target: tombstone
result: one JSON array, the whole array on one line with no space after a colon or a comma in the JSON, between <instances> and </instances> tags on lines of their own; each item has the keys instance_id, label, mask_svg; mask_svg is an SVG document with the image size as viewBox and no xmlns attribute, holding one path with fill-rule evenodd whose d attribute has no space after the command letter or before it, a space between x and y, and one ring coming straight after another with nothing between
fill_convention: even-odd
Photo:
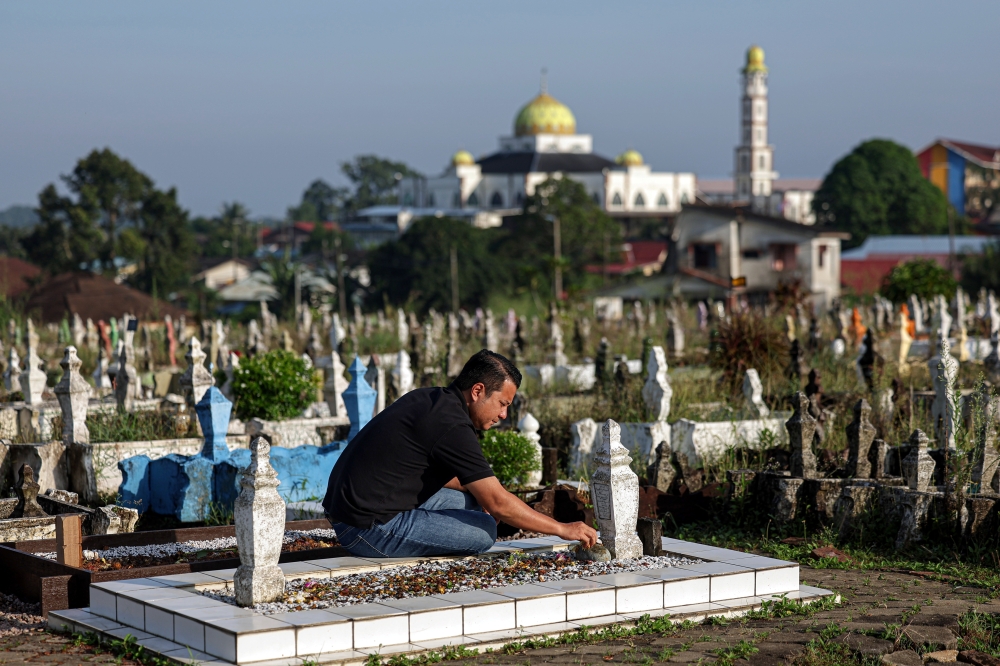
<instances>
[{"instance_id":1,"label":"tombstone","mask_svg":"<svg viewBox=\"0 0 1000 666\"><path fill-rule=\"evenodd\" d=\"M910 332L911 323L905 311L901 310L901 314L899 318L899 331L900 343L897 361L901 374L908 374L908 360L909 351L913 341L913 337Z\"/></svg>"},{"instance_id":2,"label":"tombstone","mask_svg":"<svg viewBox=\"0 0 1000 666\"><path fill-rule=\"evenodd\" d=\"M671 309L667 312L668 329L666 338L667 340L667 349L672 357L676 358L684 355L685 341L684 331L679 318L675 311Z\"/></svg>"},{"instance_id":3,"label":"tombstone","mask_svg":"<svg viewBox=\"0 0 1000 666\"><path fill-rule=\"evenodd\" d=\"M747 370L744 379L742 389L745 401L745 409L754 419L761 418L768 418L770 415L770 411L763 401L762 396L763 387L758 373L756 369L751 368Z\"/></svg>"},{"instance_id":4,"label":"tombstone","mask_svg":"<svg viewBox=\"0 0 1000 666\"><path fill-rule=\"evenodd\" d=\"M958 361L951 356L948 338L938 332L938 345L939 353L927 362L935 393L935 397L931 407L931 415L935 428L935 434L941 448L955 448L956 444L957 405L956 398L956 385L959 367Z\"/></svg>"},{"instance_id":5,"label":"tombstone","mask_svg":"<svg viewBox=\"0 0 1000 666\"><path fill-rule=\"evenodd\" d=\"M703 331L707 329L709 316L708 308L704 301L698 301L697 308L697 322L699 330Z\"/></svg>"},{"instance_id":6,"label":"tombstone","mask_svg":"<svg viewBox=\"0 0 1000 666\"><path fill-rule=\"evenodd\" d=\"M241 492L234 505L234 518L237 542L241 564L236 570L233 583L237 604L246 607L278 600L284 593L285 575L278 565L284 536L285 504L277 492L279 482L277 473L270 464L270 444L261 436L250 443L250 464L240 475Z\"/></svg>"},{"instance_id":7,"label":"tombstone","mask_svg":"<svg viewBox=\"0 0 1000 666\"><path fill-rule=\"evenodd\" d=\"M642 397L649 413L650 421L666 421L670 413L672 390L667 373L668 367L664 350L659 346L653 346L648 357L647 368L647 378L642 390Z\"/></svg>"},{"instance_id":8,"label":"tombstone","mask_svg":"<svg viewBox=\"0 0 1000 666\"><path fill-rule=\"evenodd\" d=\"M108 367L107 360L104 353L104 346L99 346L95 369L91 376L94 382L95 389L109 389L113 388L112 383L108 374Z\"/></svg>"},{"instance_id":9,"label":"tombstone","mask_svg":"<svg viewBox=\"0 0 1000 666\"><path fill-rule=\"evenodd\" d=\"M347 437L349 443L371 419L374 409L377 396L376 391L366 382L364 376L367 369L356 355L354 360L348 371L352 375L352 380L342 395L347 410L347 414L351 422L351 428Z\"/></svg>"},{"instance_id":10,"label":"tombstone","mask_svg":"<svg viewBox=\"0 0 1000 666\"><path fill-rule=\"evenodd\" d=\"M215 385L214 378L204 364L206 356L197 337L192 336L188 342L188 350L185 356L188 367L179 379L180 386L188 397L189 404L193 406L200 402L208 388Z\"/></svg>"},{"instance_id":11,"label":"tombstone","mask_svg":"<svg viewBox=\"0 0 1000 666\"><path fill-rule=\"evenodd\" d=\"M168 314L164 316L164 324L167 346L168 362L171 368L176 367L176 359L177 341L172 319L170 315Z\"/></svg>"},{"instance_id":12,"label":"tombstone","mask_svg":"<svg viewBox=\"0 0 1000 666\"><path fill-rule=\"evenodd\" d=\"M341 417L349 416L347 410L343 395L348 386L348 382L344 376L345 368L338 352L335 348L330 354L331 365L326 369L327 374L323 389L323 395L332 416Z\"/></svg>"},{"instance_id":13,"label":"tombstone","mask_svg":"<svg viewBox=\"0 0 1000 666\"><path fill-rule=\"evenodd\" d=\"M909 310L910 316L914 323L915 329L917 334L921 334L925 332L924 321L924 312L919 299L915 294L911 294L908 300Z\"/></svg>"},{"instance_id":14,"label":"tombstone","mask_svg":"<svg viewBox=\"0 0 1000 666\"><path fill-rule=\"evenodd\" d=\"M943 295L937 294L934 299L935 308L932 320L932 332L931 330L932 343L936 343L937 339L942 336L948 339L953 321L948 309L947 303Z\"/></svg>"},{"instance_id":15,"label":"tombstone","mask_svg":"<svg viewBox=\"0 0 1000 666\"><path fill-rule=\"evenodd\" d=\"M1000 333L1000 311L998 311L998 303L995 294L990 290L987 300L987 319L989 324L990 336Z\"/></svg>"},{"instance_id":16,"label":"tombstone","mask_svg":"<svg viewBox=\"0 0 1000 666\"><path fill-rule=\"evenodd\" d=\"M656 448L656 453L654 462L647 469L647 478L650 484L654 486L660 491L665 493L670 492L673 482L677 475L677 471L673 463L673 455L669 441L659 442Z\"/></svg>"},{"instance_id":17,"label":"tombstone","mask_svg":"<svg viewBox=\"0 0 1000 666\"><path fill-rule=\"evenodd\" d=\"M323 354L323 343L317 326L313 325L311 329L309 339L306 348L306 352L315 364Z\"/></svg>"},{"instance_id":18,"label":"tombstone","mask_svg":"<svg viewBox=\"0 0 1000 666\"><path fill-rule=\"evenodd\" d=\"M434 335L433 322L429 319L424 321L423 330L422 349L420 357L420 369L422 373L435 370L434 366L438 358L439 352Z\"/></svg>"},{"instance_id":19,"label":"tombstone","mask_svg":"<svg viewBox=\"0 0 1000 666\"><path fill-rule=\"evenodd\" d=\"M73 344L78 348L82 348L85 343L86 335L87 331L82 319L79 314L74 312L72 316L72 325L71 336Z\"/></svg>"},{"instance_id":20,"label":"tombstone","mask_svg":"<svg viewBox=\"0 0 1000 666\"><path fill-rule=\"evenodd\" d=\"M239 356L236 352L230 351L228 355L228 360L224 368L224 371L226 379L221 389L222 394L229 400L235 400L233 381L234 381L235 370L239 368Z\"/></svg>"},{"instance_id":21,"label":"tombstone","mask_svg":"<svg viewBox=\"0 0 1000 666\"><path fill-rule=\"evenodd\" d=\"M38 493L40 487L34 477L35 471L27 464L23 464L20 469L20 477L15 486L15 491L17 502L11 514L10 518L36 518L47 517L48 515L37 502Z\"/></svg>"},{"instance_id":22,"label":"tombstone","mask_svg":"<svg viewBox=\"0 0 1000 666\"><path fill-rule=\"evenodd\" d=\"M78 357L76 346L67 346L60 364L63 370L63 376L53 390L60 404L63 426L61 435L63 444L67 447L77 444L89 444L90 437L86 422L90 392L90 386L80 374L81 361Z\"/></svg>"},{"instance_id":23,"label":"tombstone","mask_svg":"<svg viewBox=\"0 0 1000 666\"><path fill-rule=\"evenodd\" d=\"M137 319L128 319L123 331L122 346L119 358L119 367L115 377L115 394L119 411L130 412L134 410L134 401L141 398L141 386L135 366L135 354L133 344L134 336L137 326Z\"/></svg>"},{"instance_id":24,"label":"tombstone","mask_svg":"<svg viewBox=\"0 0 1000 666\"><path fill-rule=\"evenodd\" d=\"M152 335L148 325L143 324L141 328L142 336L142 350L141 363L143 372L148 373L154 372L155 368L154 356L152 340Z\"/></svg>"},{"instance_id":25,"label":"tombstone","mask_svg":"<svg viewBox=\"0 0 1000 666\"><path fill-rule=\"evenodd\" d=\"M803 369L803 362L802 353L798 339L791 340L789 351L789 364L786 370L786 375L790 380L794 381L797 386L801 384Z\"/></svg>"},{"instance_id":26,"label":"tombstone","mask_svg":"<svg viewBox=\"0 0 1000 666\"><path fill-rule=\"evenodd\" d=\"M886 476L885 463L889 448L888 444L884 440L878 439L874 439L872 445L869 449L868 459L870 468L870 478L875 479L881 479Z\"/></svg>"},{"instance_id":27,"label":"tombstone","mask_svg":"<svg viewBox=\"0 0 1000 666\"><path fill-rule=\"evenodd\" d=\"M638 300L633 301L632 314L632 318L636 337L642 337L646 320L641 302Z\"/></svg>"},{"instance_id":28,"label":"tombstone","mask_svg":"<svg viewBox=\"0 0 1000 666\"><path fill-rule=\"evenodd\" d=\"M794 319L791 314L786 314L784 318L785 334L790 343L797 339Z\"/></svg>"},{"instance_id":29,"label":"tombstone","mask_svg":"<svg viewBox=\"0 0 1000 666\"><path fill-rule=\"evenodd\" d=\"M855 363L859 384L866 386L869 392L874 392L875 386L876 374L879 373L884 363L883 359L879 356L875 350L876 341L872 329L869 328L866 332L859 351L859 355Z\"/></svg>"},{"instance_id":30,"label":"tombstone","mask_svg":"<svg viewBox=\"0 0 1000 666\"><path fill-rule=\"evenodd\" d=\"M411 368L411 360L409 354L404 350L397 352L397 361L391 373L397 399L414 389L414 374Z\"/></svg>"},{"instance_id":31,"label":"tombstone","mask_svg":"<svg viewBox=\"0 0 1000 666\"><path fill-rule=\"evenodd\" d=\"M329 340L332 350L339 352L343 350L343 343L347 336L338 313L334 312L331 318L332 320L329 333ZM402 317L402 312L400 309L399 313ZM403 324L405 328L405 318Z\"/></svg>"},{"instance_id":32,"label":"tombstone","mask_svg":"<svg viewBox=\"0 0 1000 666\"><path fill-rule=\"evenodd\" d=\"M37 335L35 335L34 345L31 336L34 332L30 325L31 320L29 318L29 337L24 369L19 378L20 386L25 404L34 405L42 403L42 397L47 381L47 376L43 369L44 363L37 354Z\"/></svg>"},{"instance_id":33,"label":"tombstone","mask_svg":"<svg viewBox=\"0 0 1000 666\"><path fill-rule=\"evenodd\" d=\"M856 347L860 345L866 333L867 329L863 324L859 309L855 307L851 312L851 323L849 329L851 337L851 343Z\"/></svg>"},{"instance_id":34,"label":"tombstone","mask_svg":"<svg viewBox=\"0 0 1000 666\"><path fill-rule=\"evenodd\" d=\"M288 330L284 329L282 332L281 347L284 351L289 352L295 352L294 342Z\"/></svg>"},{"instance_id":35,"label":"tombstone","mask_svg":"<svg viewBox=\"0 0 1000 666\"><path fill-rule=\"evenodd\" d=\"M300 307L297 319L298 327L298 331L300 338L304 337L311 332L313 323L311 310L307 305L303 304Z\"/></svg>"},{"instance_id":36,"label":"tombstone","mask_svg":"<svg viewBox=\"0 0 1000 666\"><path fill-rule=\"evenodd\" d=\"M846 340L842 337L838 336L831 342L831 351L834 357L838 359L842 358L846 351Z\"/></svg>"},{"instance_id":37,"label":"tombstone","mask_svg":"<svg viewBox=\"0 0 1000 666\"><path fill-rule=\"evenodd\" d=\"M805 392L796 392L793 398L794 411L792 416L785 424L789 437L791 452L790 468L792 477L801 478L817 478L816 459L812 446L817 423L809 412L810 404Z\"/></svg>"},{"instance_id":38,"label":"tombstone","mask_svg":"<svg viewBox=\"0 0 1000 666\"><path fill-rule=\"evenodd\" d=\"M97 328L91 318L88 318L86 322L85 347L95 352L99 346L100 338Z\"/></svg>"},{"instance_id":39,"label":"tombstone","mask_svg":"<svg viewBox=\"0 0 1000 666\"><path fill-rule=\"evenodd\" d=\"M997 334L992 334L990 338L991 350L983 362L985 375L992 385L996 386L1000 385L1000 336Z\"/></svg>"},{"instance_id":40,"label":"tombstone","mask_svg":"<svg viewBox=\"0 0 1000 666\"><path fill-rule=\"evenodd\" d=\"M623 394L627 392L631 384L632 376L631 372L628 366L628 360L625 354L616 356L616 364L614 376L614 380L617 387Z\"/></svg>"},{"instance_id":41,"label":"tombstone","mask_svg":"<svg viewBox=\"0 0 1000 666\"><path fill-rule=\"evenodd\" d=\"M568 360L564 352L564 346L562 330L557 318L553 318L550 323L550 343L552 351L552 364L557 367L563 367L568 365Z\"/></svg>"},{"instance_id":42,"label":"tombstone","mask_svg":"<svg viewBox=\"0 0 1000 666\"><path fill-rule=\"evenodd\" d=\"M927 491L932 484L936 464L933 458L928 454L928 437L919 429L913 431L908 441L911 448L909 454L900 462L903 479L909 489L917 491Z\"/></svg>"},{"instance_id":43,"label":"tombstone","mask_svg":"<svg viewBox=\"0 0 1000 666\"><path fill-rule=\"evenodd\" d=\"M221 462L229 459L230 453L226 439L232 408L232 404L217 387L211 386L206 391L203 397L195 406L196 414L204 436L204 440L200 456L209 460L213 463Z\"/></svg>"},{"instance_id":44,"label":"tombstone","mask_svg":"<svg viewBox=\"0 0 1000 666\"><path fill-rule=\"evenodd\" d=\"M266 301L262 300L260 302L261 322L262 332L265 342L269 341L272 337L277 326L277 318L270 311Z\"/></svg>"},{"instance_id":45,"label":"tombstone","mask_svg":"<svg viewBox=\"0 0 1000 666\"><path fill-rule=\"evenodd\" d=\"M259 355L267 352L267 346L264 339L264 336L260 329L256 320L252 319L248 324L247 337L247 342L246 347L248 355L253 356Z\"/></svg>"},{"instance_id":46,"label":"tombstone","mask_svg":"<svg viewBox=\"0 0 1000 666\"><path fill-rule=\"evenodd\" d=\"M448 313L448 337L446 361L446 375L450 378L457 377L461 371L463 366L459 353L460 346L459 337L460 321L455 313Z\"/></svg>"},{"instance_id":47,"label":"tombstone","mask_svg":"<svg viewBox=\"0 0 1000 666\"><path fill-rule=\"evenodd\" d=\"M590 479L591 494L602 542L615 560L638 559L642 554L642 544L635 530L638 516L639 492L638 477L630 468L631 459L626 448L621 444L619 424L610 419L602 426L602 438L594 457L596 468Z\"/></svg>"},{"instance_id":48,"label":"tombstone","mask_svg":"<svg viewBox=\"0 0 1000 666\"><path fill-rule=\"evenodd\" d=\"M869 478L871 474L871 465L869 461L869 453L875 434L875 428L870 422L871 407L866 400L860 399L853 408L854 419L846 428L848 442L849 454L847 466L847 478Z\"/></svg>"},{"instance_id":49,"label":"tombstone","mask_svg":"<svg viewBox=\"0 0 1000 666\"><path fill-rule=\"evenodd\" d=\"M12 345L8 351L7 366L3 374L4 386L8 392L20 391L20 375L22 371L20 360L16 347Z\"/></svg>"},{"instance_id":50,"label":"tombstone","mask_svg":"<svg viewBox=\"0 0 1000 666\"><path fill-rule=\"evenodd\" d=\"M884 331L886 325L885 308L882 299L876 294L872 308L874 319L874 327L880 331Z\"/></svg>"},{"instance_id":51,"label":"tombstone","mask_svg":"<svg viewBox=\"0 0 1000 666\"><path fill-rule=\"evenodd\" d=\"M373 416L378 414L386 408L386 373L378 354L372 353L365 375L365 378L369 385L376 390L376 398Z\"/></svg>"},{"instance_id":52,"label":"tombstone","mask_svg":"<svg viewBox=\"0 0 1000 666\"><path fill-rule=\"evenodd\" d=\"M542 448L540 443L541 437L539 433L540 424L532 414L526 413L520 420L517 425L517 429L532 445L535 450L535 457L537 464L537 469L529 472L525 483L529 486L537 487L541 484L542 476L541 466L542 458Z\"/></svg>"},{"instance_id":53,"label":"tombstone","mask_svg":"<svg viewBox=\"0 0 1000 666\"><path fill-rule=\"evenodd\" d=\"M602 337L599 344L595 362L595 375L598 384L605 387L609 385L611 381L614 369L610 346L606 338Z\"/></svg>"},{"instance_id":54,"label":"tombstone","mask_svg":"<svg viewBox=\"0 0 1000 666\"><path fill-rule=\"evenodd\" d=\"M591 327L589 318L583 317L574 321L574 344L577 352L580 356L584 355L589 346L590 342Z\"/></svg>"},{"instance_id":55,"label":"tombstone","mask_svg":"<svg viewBox=\"0 0 1000 666\"><path fill-rule=\"evenodd\" d=\"M495 328L492 310L488 309L485 312L483 339L483 344L486 349L493 350L497 349L498 343Z\"/></svg>"},{"instance_id":56,"label":"tombstone","mask_svg":"<svg viewBox=\"0 0 1000 666\"><path fill-rule=\"evenodd\" d=\"M975 440L975 448L973 452L973 462L969 481L978 487L974 490L982 493L1000 493L1000 452L997 451L995 443L995 424L992 419L990 390L985 382L981 382L972 397L973 429Z\"/></svg>"},{"instance_id":57,"label":"tombstone","mask_svg":"<svg viewBox=\"0 0 1000 666\"><path fill-rule=\"evenodd\" d=\"M809 327L809 335L807 344L808 348L811 352L817 352L822 346L822 338L819 323L816 317L811 317Z\"/></svg>"}]
</instances>

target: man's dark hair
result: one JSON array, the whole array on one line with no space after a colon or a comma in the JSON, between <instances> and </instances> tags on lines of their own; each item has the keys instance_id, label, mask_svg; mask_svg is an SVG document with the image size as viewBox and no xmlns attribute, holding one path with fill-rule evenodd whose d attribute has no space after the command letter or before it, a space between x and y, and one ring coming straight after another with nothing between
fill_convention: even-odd
<instances>
[{"instance_id":1,"label":"man's dark hair","mask_svg":"<svg viewBox=\"0 0 1000 666\"><path fill-rule=\"evenodd\" d=\"M477 383L483 383L485 387L487 396L501 389L506 380L510 380L518 389L522 379L522 375L515 365L505 357L487 349L482 349L471 357L466 363L458 377L454 381L454 385L462 391L469 389Z\"/></svg>"}]
</instances>

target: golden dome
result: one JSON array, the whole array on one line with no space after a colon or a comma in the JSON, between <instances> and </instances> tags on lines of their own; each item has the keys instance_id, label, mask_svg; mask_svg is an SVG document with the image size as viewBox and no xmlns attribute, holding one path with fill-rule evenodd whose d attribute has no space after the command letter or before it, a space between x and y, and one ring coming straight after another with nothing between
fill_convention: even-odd
<instances>
[{"instance_id":1,"label":"golden dome","mask_svg":"<svg viewBox=\"0 0 1000 666\"><path fill-rule=\"evenodd\" d=\"M515 119L514 130L516 136L543 134L576 134L576 120L569 108L543 91L535 98L521 109Z\"/></svg>"},{"instance_id":2,"label":"golden dome","mask_svg":"<svg viewBox=\"0 0 1000 666\"><path fill-rule=\"evenodd\" d=\"M475 164L474 156L469 152L465 150L459 150L451 157L451 164L454 166L467 165L471 165Z\"/></svg>"},{"instance_id":3,"label":"golden dome","mask_svg":"<svg viewBox=\"0 0 1000 666\"><path fill-rule=\"evenodd\" d=\"M767 73L768 70L764 63L764 52L762 48L756 45L752 45L747 51L746 60L746 65L742 72L747 73L751 73L758 72Z\"/></svg>"},{"instance_id":4,"label":"golden dome","mask_svg":"<svg viewBox=\"0 0 1000 666\"><path fill-rule=\"evenodd\" d=\"M637 150L629 149L616 157L615 162L620 165L625 166L639 166L644 164L642 155Z\"/></svg>"}]
</instances>

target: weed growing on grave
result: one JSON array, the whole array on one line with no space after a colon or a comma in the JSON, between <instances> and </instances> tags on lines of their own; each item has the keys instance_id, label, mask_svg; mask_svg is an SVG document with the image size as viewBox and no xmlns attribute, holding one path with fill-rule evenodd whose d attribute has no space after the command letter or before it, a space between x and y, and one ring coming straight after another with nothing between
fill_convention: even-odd
<instances>
[{"instance_id":1,"label":"weed growing on grave","mask_svg":"<svg viewBox=\"0 0 1000 666\"><path fill-rule=\"evenodd\" d=\"M92 631L85 633L72 633L72 644L77 647L83 646L94 648L97 652L103 647L116 656L119 663L124 659L133 660L145 666L169 666L175 663L172 659L164 659L148 652L144 646L138 644L135 637L129 634L122 639L103 639Z\"/></svg>"},{"instance_id":2,"label":"weed growing on grave","mask_svg":"<svg viewBox=\"0 0 1000 666\"><path fill-rule=\"evenodd\" d=\"M540 469L541 464L534 446L525 436L513 430L501 431L491 429L484 432L481 441L483 453L497 478L505 486L520 486L527 483L529 474Z\"/></svg>"},{"instance_id":3,"label":"weed growing on grave","mask_svg":"<svg viewBox=\"0 0 1000 666\"><path fill-rule=\"evenodd\" d=\"M811 602L803 603L783 596L778 599L764 600L759 609L749 611L741 617L742 621L773 619L785 618L795 616L813 617L817 612L835 609L837 604L834 596L828 596Z\"/></svg>"},{"instance_id":4,"label":"weed growing on grave","mask_svg":"<svg viewBox=\"0 0 1000 666\"><path fill-rule=\"evenodd\" d=\"M397 655L384 659L377 653L369 654L365 666L420 666L446 661L457 660L477 656L479 650L471 649L460 645L458 646L447 646L440 652L434 651L411 657L404 655ZM303 666L309 666L307 661Z\"/></svg>"},{"instance_id":5,"label":"weed growing on grave","mask_svg":"<svg viewBox=\"0 0 1000 666\"><path fill-rule=\"evenodd\" d=\"M959 624L961 636L959 640L959 649L982 651L1000 659L1000 616L993 614L970 611L959 617Z\"/></svg>"},{"instance_id":6,"label":"weed growing on grave","mask_svg":"<svg viewBox=\"0 0 1000 666\"><path fill-rule=\"evenodd\" d=\"M755 646L753 641L744 639L730 647L718 649L714 652L719 658L716 663L719 666L733 666L734 662L741 659L749 659L749 657L759 652L759 648Z\"/></svg>"}]
</instances>

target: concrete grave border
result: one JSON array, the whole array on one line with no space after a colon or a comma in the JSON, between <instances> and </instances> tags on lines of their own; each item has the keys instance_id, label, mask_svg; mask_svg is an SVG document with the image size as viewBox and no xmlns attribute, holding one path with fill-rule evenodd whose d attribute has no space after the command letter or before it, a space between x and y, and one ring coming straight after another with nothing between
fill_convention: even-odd
<instances>
[{"instance_id":1,"label":"concrete grave border","mask_svg":"<svg viewBox=\"0 0 1000 666\"><path fill-rule=\"evenodd\" d=\"M765 601L783 597L803 602L833 595L830 591L799 584L799 564L675 539L663 538L664 552L704 560L700 564L387 601L333 608L264 615L205 597L197 592L230 586L235 569L91 584L89 608L49 612L47 625L57 631L94 632L104 639L121 639L130 634L145 650L185 663L212 665L255 664L262 666L302 664L306 659L323 664L362 664L370 654L413 654L458 645L481 651L517 640L575 632L582 626L595 627L639 619L642 615L697 621L713 616L736 616L761 607ZM334 577L449 558L389 558L381 560L346 557L281 564L287 580L308 577ZM508 553L564 550L575 544L554 536L498 543L485 556Z\"/></svg>"}]
</instances>

